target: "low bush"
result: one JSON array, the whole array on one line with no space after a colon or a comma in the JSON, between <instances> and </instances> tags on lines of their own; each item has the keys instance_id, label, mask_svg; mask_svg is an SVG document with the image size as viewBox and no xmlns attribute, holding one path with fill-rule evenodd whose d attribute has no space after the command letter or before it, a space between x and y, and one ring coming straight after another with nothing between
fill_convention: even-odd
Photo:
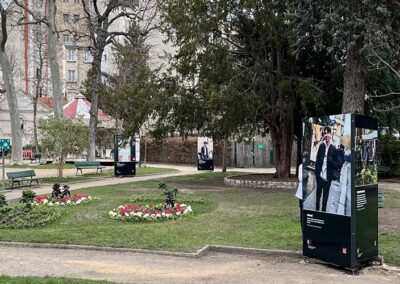
<instances>
[{"instance_id":1,"label":"low bush","mask_svg":"<svg viewBox=\"0 0 400 284\"><path fill-rule=\"evenodd\" d=\"M6 229L4 228L15 229L42 226L53 222L62 216L66 209L59 207L37 206L30 208L24 206L18 205L14 207L4 207L0 208L0 229Z\"/></svg>"}]
</instances>

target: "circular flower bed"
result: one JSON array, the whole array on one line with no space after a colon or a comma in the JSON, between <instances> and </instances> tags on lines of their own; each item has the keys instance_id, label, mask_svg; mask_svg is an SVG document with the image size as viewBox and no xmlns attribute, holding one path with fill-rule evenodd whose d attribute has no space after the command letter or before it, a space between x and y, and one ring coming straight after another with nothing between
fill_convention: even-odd
<instances>
[{"instance_id":1,"label":"circular flower bed","mask_svg":"<svg viewBox=\"0 0 400 284\"><path fill-rule=\"evenodd\" d=\"M65 209L61 207L35 206L31 208L26 207L18 205L14 207L4 207L0 208L0 229L14 229L34 227L41 226L51 223L60 218L65 211Z\"/></svg>"},{"instance_id":2,"label":"circular flower bed","mask_svg":"<svg viewBox=\"0 0 400 284\"><path fill-rule=\"evenodd\" d=\"M122 205L110 211L108 214L111 218L116 220L137 221L150 221L167 220L180 219L183 215L187 215L192 213L193 211L190 205L175 203L174 208L164 208L164 204L160 204L156 206L145 205L144 203L134 203L136 204Z\"/></svg>"},{"instance_id":3,"label":"circular flower bed","mask_svg":"<svg viewBox=\"0 0 400 284\"><path fill-rule=\"evenodd\" d=\"M77 205L85 203L87 203L93 200L93 197L89 195L85 194L73 194L72 196L61 198L53 198L46 195L39 196L34 198L33 205L38 205L42 204L50 206L58 205L62 206L69 205Z\"/></svg>"}]
</instances>

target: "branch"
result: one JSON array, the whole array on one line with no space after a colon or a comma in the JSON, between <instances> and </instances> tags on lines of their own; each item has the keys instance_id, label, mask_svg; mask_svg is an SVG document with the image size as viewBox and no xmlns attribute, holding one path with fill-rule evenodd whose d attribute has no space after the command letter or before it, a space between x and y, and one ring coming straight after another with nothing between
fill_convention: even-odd
<instances>
[{"instance_id":1,"label":"branch","mask_svg":"<svg viewBox=\"0 0 400 284\"><path fill-rule=\"evenodd\" d=\"M48 20L45 16L41 17L40 17L30 9L23 4L21 3L17 0L13 0L13 1L16 5L24 10L30 14L35 21L36 22L30 22L30 24L35 24L42 23L46 25L49 25Z\"/></svg>"},{"instance_id":2,"label":"branch","mask_svg":"<svg viewBox=\"0 0 400 284\"><path fill-rule=\"evenodd\" d=\"M400 72L399 72L392 67L391 65L378 55L376 51L374 50L372 50L372 51L377 58L393 72L400 78Z\"/></svg>"},{"instance_id":3,"label":"branch","mask_svg":"<svg viewBox=\"0 0 400 284\"><path fill-rule=\"evenodd\" d=\"M7 14L2 4L0 4L1 23L2 34L0 46L0 50L4 52L5 50L5 45L7 41L8 37L7 30Z\"/></svg>"}]
</instances>

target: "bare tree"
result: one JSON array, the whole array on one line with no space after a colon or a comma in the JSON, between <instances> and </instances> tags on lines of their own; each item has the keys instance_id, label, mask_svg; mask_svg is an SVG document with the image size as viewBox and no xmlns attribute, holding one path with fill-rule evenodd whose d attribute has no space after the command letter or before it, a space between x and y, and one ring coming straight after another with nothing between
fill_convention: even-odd
<instances>
[{"instance_id":1,"label":"bare tree","mask_svg":"<svg viewBox=\"0 0 400 284\"><path fill-rule=\"evenodd\" d=\"M11 127L12 149L11 162L16 164L22 163L22 136L20 122L20 117L13 76L12 68L9 57L6 51L6 45L8 38L8 32L7 17L13 12L8 5L3 2L0 2L1 29L0 40L0 64L2 71L3 78L5 85L5 91L9 108L10 116Z\"/></svg>"},{"instance_id":2,"label":"bare tree","mask_svg":"<svg viewBox=\"0 0 400 284\"><path fill-rule=\"evenodd\" d=\"M45 3L48 3L48 15L47 18L43 9L31 10L26 1L23 3L18 0L12 0L16 5L22 8L29 13L29 15L33 18L33 22L28 19L24 19L24 24L36 24L43 23L47 26L48 46L48 50L50 66L51 76L52 90L54 101L54 111L57 116L63 116L63 111L62 98L63 96L61 88L61 83L58 60L57 53L57 40L56 11L57 13L56 4L56 0L42 1L41 7L45 7Z\"/></svg>"},{"instance_id":3,"label":"bare tree","mask_svg":"<svg viewBox=\"0 0 400 284\"><path fill-rule=\"evenodd\" d=\"M31 36L31 40L33 44L34 57L33 58L33 63L36 69L34 76L32 79L34 83L35 89L33 96L32 94L33 112L33 136L35 148L35 152L39 154L38 131L37 114L38 102L39 98L43 96L43 90L44 80L43 73L44 69L48 64L47 47L48 47L46 35L46 26L43 24L38 24L33 27Z\"/></svg>"},{"instance_id":4,"label":"bare tree","mask_svg":"<svg viewBox=\"0 0 400 284\"><path fill-rule=\"evenodd\" d=\"M87 33L90 43L89 49L91 50L93 56L92 67L89 80L89 90L92 94L91 99L91 103L89 127L89 137L90 147L89 145L87 160L95 160L95 146L97 135L98 113L98 107L102 82L102 59L104 51L107 45L115 43L122 37L128 37L128 31L118 30L112 27L120 20L128 20L140 22L141 35L146 35L153 27L152 22L155 16L156 10L155 2L151 0L135 1L123 1L119 0L101 1L94 0L90 1L84 0L82 3L86 16L87 28Z\"/></svg>"}]
</instances>

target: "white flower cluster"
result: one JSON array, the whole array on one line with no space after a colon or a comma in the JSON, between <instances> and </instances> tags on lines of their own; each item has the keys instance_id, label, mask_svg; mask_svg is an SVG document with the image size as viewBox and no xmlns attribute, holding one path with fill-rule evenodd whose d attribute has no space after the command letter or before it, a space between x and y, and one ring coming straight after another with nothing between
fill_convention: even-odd
<instances>
[{"instance_id":1,"label":"white flower cluster","mask_svg":"<svg viewBox=\"0 0 400 284\"><path fill-rule=\"evenodd\" d=\"M162 220L173 219L177 216L185 215L193 212L193 211L190 205L188 206L185 204L180 204L181 209L182 208L186 208L182 211L183 212L179 211L175 213L176 214L172 213L172 210L167 212L163 211L159 213L152 213L152 214L144 212L138 211L125 212L123 215L120 215L119 211L126 206L122 205L115 209L108 212L108 214L112 219L133 220L137 221L144 220ZM150 208L147 204L145 207Z\"/></svg>"}]
</instances>

